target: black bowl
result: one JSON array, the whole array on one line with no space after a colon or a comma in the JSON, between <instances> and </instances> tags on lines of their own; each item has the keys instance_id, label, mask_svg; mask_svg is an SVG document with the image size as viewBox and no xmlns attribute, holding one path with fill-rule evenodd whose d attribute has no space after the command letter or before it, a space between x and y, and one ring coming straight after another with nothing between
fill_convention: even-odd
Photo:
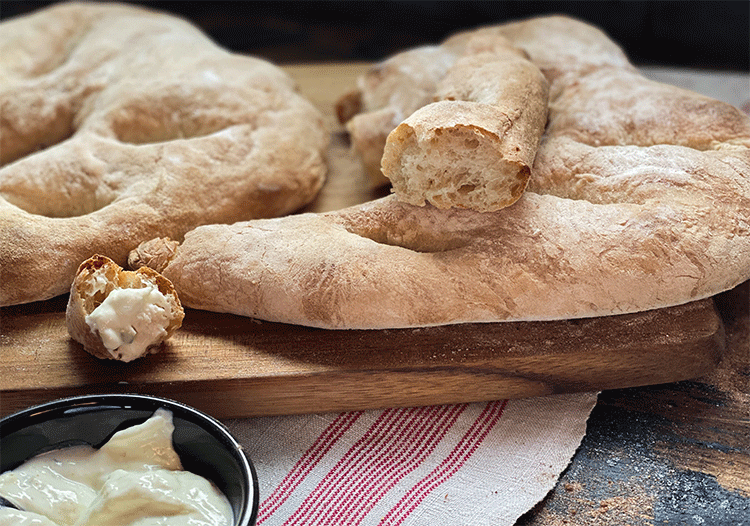
<instances>
[{"instance_id":1,"label":"black bowl","mask_svg":"<svg viewBox=\"0 0 750 526\"><path fill-rule=\"evenodd\" d=\"M234 511L234 526L253 526L256 521L259 500L257 475L251 462L244 453L241 446L220 422L193 408L177 402L152 396L124 394L78 396L59 400L32 407L0 419L0 472L13 469L35 455L63 447L86 444L100 448L116 431L144 422L160 407L172 411L174 427L173 442L184 468L211 481L225 494Z\"/></svg>"}]
</instances>

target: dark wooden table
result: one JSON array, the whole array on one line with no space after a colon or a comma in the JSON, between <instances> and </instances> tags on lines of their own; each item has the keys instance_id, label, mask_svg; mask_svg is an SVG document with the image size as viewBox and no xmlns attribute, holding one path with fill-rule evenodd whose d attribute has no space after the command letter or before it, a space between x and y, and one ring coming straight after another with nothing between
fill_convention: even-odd
<instances>
[{"instance_id":1,"label":"dark wooden table","mask_svg":"<svg viewBox=\"0 0 750 526\"><path fill-rule=\"evenodd\" d=\"M548 497L519 520L515 526L602 525L644 526L648 525L741 526L750 524L750 281L715 298L725 324L727 348L723 361L714 372L703 378L675 383L602 392L589 420L586 434L570 465Z\"/></svg>"}]
</instances>

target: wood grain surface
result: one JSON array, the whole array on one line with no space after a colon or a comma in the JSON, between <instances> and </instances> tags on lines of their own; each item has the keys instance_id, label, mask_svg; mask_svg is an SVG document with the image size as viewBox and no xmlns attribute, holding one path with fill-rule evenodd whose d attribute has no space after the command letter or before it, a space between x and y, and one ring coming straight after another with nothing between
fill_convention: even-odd
<instances>
[{"instance_id":1,"label":"wood grain surface","mask_svg":"<svg viewBox=\"0 0 750 526\"><path fill-rule=\"evenodd\" d=\"M263 322L248 318L187 309L184 325L160 353L129 364L95 359L67 336L64 313L67 297L1 309L0 415L37 403L67 395L100 392L133 392L157 394L183 401L220 418L463 402L533 396L557 392L610 389L678 381L706 374L720 361L725 343L723 324L711 299L639 314L556 322L469 324L430 328L374 331L330 331ZM337 209L381 196L384 189L371 189L333 113L334 98L353 85L364 64L287 66L303 92L324 111L334 137L329 153L330 177L318 198L305 209L316 212ZM330 85L342 86L341 91L331 90Z\"/></svg>"}]
</instances>

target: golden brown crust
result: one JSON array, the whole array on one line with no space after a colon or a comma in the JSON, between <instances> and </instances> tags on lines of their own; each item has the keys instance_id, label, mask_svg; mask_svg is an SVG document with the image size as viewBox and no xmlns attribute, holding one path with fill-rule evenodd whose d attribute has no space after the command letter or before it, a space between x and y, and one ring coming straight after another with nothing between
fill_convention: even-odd
<instances>
[{"instance_id":1,"label":"golden brown crust","mask_svg":"<svg viewBox=\"0 0 750 526\"><path fill-rule=\"evenodd\" d=\"M186 21L145 9L118 4L62 3L21 18L4 21L0 32L0 226L1 306L45 299L68 291L79 263L97 252L124 266L128 252L144 240L163 235L180 240L185 232L203 223L222 223L287 214L309 202L317 194L326 173L325 151L329 137L320 111L296 93L293 81L282 70L265 61L224 51Z\"/></svg>"},{"instance_id":2,"label":"golden brown crust","mask_svg":"<svg viewBox=\"0 0 750 526\"><path fill-rule=\"evenodd\" d=\"M671 306L711 296L750 279L750 119L728 104L644 79L624 59L618 48L594 28L553 16L482 30L500 32L525 51L550 80L549 124L536 154L528 189L514 205L494 212L412 206L389 197L336 212L200 227L189 233L162 272L175 283L186 306L325 328L374 328L407 327L455 323L561 319L619 314Z\"/></svg>"},{"instance_id":3,"label":"golden brown crust","mask_svg":"<svg viewBox=\"0 0 750 526\"><path fill-rule=\"evenodd\" d=\"M468 70L461 62L489 51L496 55L513 49L520 50L523 57L530 60L554 86L549 96L553 99L557 96L557 89L576 80L590 71L608 67L634 71L621 49L597 28L564 16L549 16L527 21L522 21L464 31L449 37L439 45L416 48L395 55L376 65L359 79L357 91L348 94L340 100L338 106L343 108L353 97L361 101L359 113L352 116L350 112L340 111L340 115L351 135L353 148L358 154L374 186L387 184L390 180L381 172L381 160L388 135L406 118L420 108L434 101L449 98L450 94L441 92L441 83L464 79ZM465 100L472 95L464 92L458 99ZM389 121L384 115L393 116ZM464 84L471 87L473 81Z\"/></svg>"}]
</instances>

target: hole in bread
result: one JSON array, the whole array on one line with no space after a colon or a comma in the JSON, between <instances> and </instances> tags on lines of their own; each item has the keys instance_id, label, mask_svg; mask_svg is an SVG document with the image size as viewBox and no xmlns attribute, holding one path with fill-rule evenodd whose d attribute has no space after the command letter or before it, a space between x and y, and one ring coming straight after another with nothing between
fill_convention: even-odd
<instances>
[{"instance_id":1,"label":"hole in bread","mask_svg":"<svg viewBox=\"0 0 750 526\"><path fill-rule=\"evenodd\" d=\"M28 213L53 218L66 218L82 216L97 211L111 204L117 197L116 190L103 182L101 167L94 161L86 162L82 159L71 159L61 163L58 156L52 155L54 148L47 152L42 152L38 156L9 165L0 171L0 194L6 201Z\"/></svg>"},{"instance_id":2,"label":"hole in bread","mask_svg":"<svg viewBox=\"0 0 750 526\"><path fill-rule=\"evenodd\" d=\"M0 105L0 166L6 165L24 157L49 148L72 137L76 129L74 122L85 97L98 88L81 86L75 78L75 67L65 69L77 50L88 29L87 24L77 24L67 19L55 24L39 25L32 30L32 34L15 34L12 30L8 36L11 41L18 40L13 50L3 57L6 75L5 81L6 85Z\"/></svg>"},{"instance_id":3,"label":"hole in bread","mask_svg":"<svg viewBox=\"0 0 750 526\"><path fill-rule=\"evenodd\" d=\"M5 98L0 109L0 167L69 139L75 133L74 122L75 109L70 101L63 101L52 107L47 107L45 112L33 119L21 118L4 105L9 99ZM25 102L16 99L15 105L22 107L33 107L38 105L32 98L19 94L19 98L28 98Z\"/></svg>"},{"instance_id":4,"label":"hole in bread","mask_svg":"<svg viewBox=\"0 0 750 526\"><path fill-rule=\"evenodd\" d=\"M461 248L469 244L470 240L460 236L451 237L448 233L442 233L442 235L433 234L423 231L410 231L405 229L391 230L379 230L349 229L350 232L373 241L380 244L404 248L415 252L426 253L440 253Z\"/></svg>"},{"instance_id":5,"label":"hole in bread","mask_svg":"<svg viewBox=\"0 0 750 526\"><path fill-rule=\"evenodd\" d=\"M466 138L464 142L464 146L468 149L476 149L479 145L479 140L476 138Z\"/></svg>"},{"instance_id":6,"label":"hole in bread","mask_svg":"<svg viewBox=\"0 0 750 526\"><path fill-rule=\"evenodd\" d=\"M445 221L446 216L444 212L439 212L431 205L426 205L426 208L417 208L406 205L394 213L387 212L383 217L369 218L365 221L355 216L352 220L343 226L350 233L383 245L398 247L421 253L439 253L459 249L468 245L474 241L474 234L470 231L437 229L433 226L438 217ZM427 218L436 212L437 216L431 219Z\"/></svg>"},{"instance_id":7,"label":"hole in bread","mask_svg":"<svg viewBox=\"0 0 750 526\"><path fill-rule=\"evenodd\" d=\"M200 137L215 133L237 124L248 122L248 110L236 100L229 100L230 96L219 94L214 91L184 93L176 86L171 92L177 93L158 96L146 94L127 103L113 112L110 118L110 128L119 141L137 145Z\"/></svg>"}]
</instances>

